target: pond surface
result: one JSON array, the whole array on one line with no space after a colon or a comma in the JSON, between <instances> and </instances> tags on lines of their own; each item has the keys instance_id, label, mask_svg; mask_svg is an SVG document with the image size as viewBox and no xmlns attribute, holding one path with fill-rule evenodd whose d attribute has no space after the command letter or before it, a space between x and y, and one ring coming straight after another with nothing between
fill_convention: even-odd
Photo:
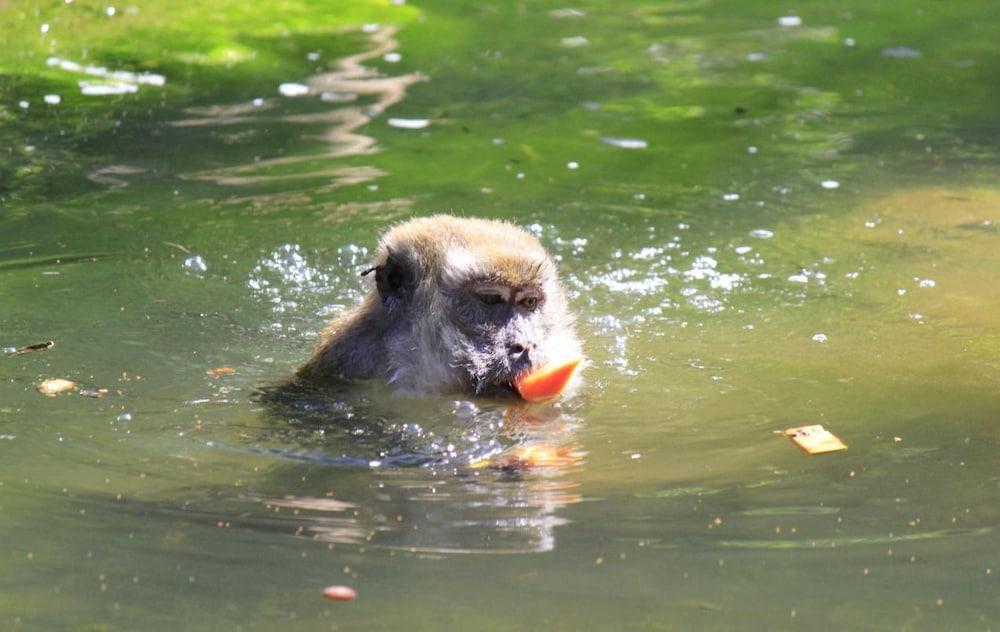
<instances>
[{"instance_id":1,"label":"pond surface","mask_svg":"<svg viewBox=\"0 0 1000 632\"><path fill-rule=\"evenodd\" d=\"M10 349L51 339L51 350L0 356L0 627L45 630L706 629L990 630L1000 626L1000 425L1000 283L998 16L991 2L776 2L382 3L143 3L122 7L68 0L0 4L0 346ZM364 270L379 232L407 217L440 212L506 218L534 232L559 260L590 360L581 393L557 406L508 411L506 403L449 397L395 400L379 385L309 393L275 405L266 394L302 364L323 324L362 295ZM775 431L820 422L849 445L848 451L809 457ZM107 395L43 397L35 384L57 376ZM329 584L349 584L360 594L354 603L324 602L320 591ZM538 468L500 468L511 453L543 454Z\"/></svg>"}]
</instances>

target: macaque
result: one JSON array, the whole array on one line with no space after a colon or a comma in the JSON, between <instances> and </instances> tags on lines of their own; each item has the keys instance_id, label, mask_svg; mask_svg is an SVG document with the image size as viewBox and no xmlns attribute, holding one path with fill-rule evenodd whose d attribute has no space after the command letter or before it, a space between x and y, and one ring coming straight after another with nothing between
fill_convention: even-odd
<instances>
[{"instance_id":1,"label":"macaque","mask_svg":"<svg viewBox=\"0 0 1000 632\"><path fill-rule=\"evenodd\" d=\"M409 220L392 228L381 238L373 266L361 274L374 281L361 303L337 317L324 332L310 359L298 372L304 378L380 379L393 386L395 394L409 396L453 392L487 396L517 395L511 383L519 375L536 369L550 361L580 355L581 347L563 288L558 280L555 263L533 235L507 222L440 215Z\"/></svg>"}]
</instances>

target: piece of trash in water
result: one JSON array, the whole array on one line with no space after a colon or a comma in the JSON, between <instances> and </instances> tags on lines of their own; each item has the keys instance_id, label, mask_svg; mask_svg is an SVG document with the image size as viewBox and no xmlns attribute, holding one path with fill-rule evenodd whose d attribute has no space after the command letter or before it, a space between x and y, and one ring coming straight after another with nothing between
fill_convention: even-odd
<instances>
[{"instance_id":1,"label":"piece of trash in water","mask_svg":"<svg viewBox=\"0 0 1000 632\"><path fill-rule=\"evenodd\" d=\"M94 398L103 398L109 393L109 389L105 388L80 388L78 393L82 396Z\"/></svg>"},{"instance_id":2,"label":"piece of trash in water","mask_svg":"<svg viewBox=\"0 0 1000 632\"><path fill-rule=\"evenodd\" d=\"M782 433L804 451L811 455L848 449L846 445L837 437L825 429L821 424L811 425L786 429Z\"/></svg>"},{"instance_id":3,"label":"piece of trash in water","mask_svg":"<svg viewBox=\"0 0 1000 632\"><path fill-rule=\"evenodd\" d=\"M428 127L432 122L428 119L418 119L396 118L390 118L387 122L388 125L396 128L405 129L422 129Z\"/></svg>"},{"instance_id":4,"label":"piece of trash in water","mask_svg":"<svg viewBox=\"0 0 1000 632\"><path fill-rule=\"evenodd\" d=\"M206 370L206 374L214 378L217 378L224 375L231 375L236 373L236 369L229 367L220 367L212 369Z\"/></svg>"},{"instance_id":5,"label":"piece of trash in water","mask_svg":"<svg viewBox=\"0 0 1000 632\"><path fill-rule=\"evenodd\" d=\"M357 596L356 590L348 586L337 585L333 585L325 588L323 592L323 596L325 599L337 601L353 601Z\"/></svg>"},{"instance_id":6,"label":"piece of trash in water","mask_svg":"<svg viewBox=\"0 0 1000 632\"><path fill-rule=\"evenodd\" d=\"M51 348L55 345L54 341L50 340L42 342L28 345L14 349L8 352L12 355L20 355L28 353L46 350Z\"/></svg>"},{"instance_id":7,"label":"piece of trash in water","mask_svg":"<svg viewBox=\"0 0 1000 632\"><path fill-rule=\"evenodd\" d=\"M49 397L54 397L60 394L73 391L78 388L77 384L73 381L61 378L49 378L41 382L36 385L37 390L42 394Z\"/></svg>"}]
</instances>

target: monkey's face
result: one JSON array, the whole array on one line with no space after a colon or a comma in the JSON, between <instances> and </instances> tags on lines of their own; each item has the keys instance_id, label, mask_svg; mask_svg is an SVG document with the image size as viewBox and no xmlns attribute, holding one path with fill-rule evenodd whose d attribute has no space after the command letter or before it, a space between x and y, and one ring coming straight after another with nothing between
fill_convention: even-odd
<instances>
[{"instance_id":1,"label":"monkey's face","mask_svg":"<svg viewBox=\"0 0 1000 632\"><path fill-rule=\"evenodd\" d=\"M462 372L470 390L478 394L514 394L512 383L517 376L539 368L558 355L572 352L566 347L577 347L559 290L550 286L558 295L551 298L542 284L526 284L517 286L479 281L466 284L450 297L450 316L444 328L450 346L453 365Z\"/></svg>"},{"instance_id":2,"label":"monkey's face","mask_svg":"<svg viewBox=\"0 0 1000 632\"><path fill-rule=\"evenodd\" d=\"M519 375L539 368L548 362L580 354L580 346L553 261L532 235L507 223L441 217L413 221L398 228L383 240L380 262L373 268L382 311L383 335L390 356L386 374L401 392L421 393L459 389L478 395L516 395L512 383Z\"/></svg>"}]
</instances>

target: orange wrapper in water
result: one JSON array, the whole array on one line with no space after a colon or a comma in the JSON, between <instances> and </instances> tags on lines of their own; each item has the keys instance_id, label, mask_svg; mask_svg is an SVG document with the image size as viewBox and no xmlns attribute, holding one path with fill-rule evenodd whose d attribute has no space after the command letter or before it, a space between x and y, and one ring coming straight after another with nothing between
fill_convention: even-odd
<instances>
[{"instance_id":1,"label":"orange wrapper in water","mask_svg":"<svg viewBox=\"0 0 1000 632\"><path fill-rule=\"evenodd\" d=\"M567 361L551 363L535 371L519 377L514 382L514 386L523 399L530 402L545 402L556 398L562 393L583 358L576 357Z\"/></svg>"},{"instance_id":2,"label":"orange wrapper in water","mask_svg":"<svg viewBox=\"0 0 1000 632\"><path fill-rule=\"evenodd\" d=\"M325 587L323 594L325 599L337 601L353 601L357 596L357 591L348 586L336 585Z\"/></svg>"},{"instance_id":3,"label":"orange wrapper in water","mask_svg":"<svg viewBox=\"0 0 1000 632\"><path fill-rule=\"evenodd\" d=\"M810 455L819 454L847 449L846 445L837 437L827 430L820 424L787 429L782 433L799 447Z\"/></svg>"}]
</instances>

